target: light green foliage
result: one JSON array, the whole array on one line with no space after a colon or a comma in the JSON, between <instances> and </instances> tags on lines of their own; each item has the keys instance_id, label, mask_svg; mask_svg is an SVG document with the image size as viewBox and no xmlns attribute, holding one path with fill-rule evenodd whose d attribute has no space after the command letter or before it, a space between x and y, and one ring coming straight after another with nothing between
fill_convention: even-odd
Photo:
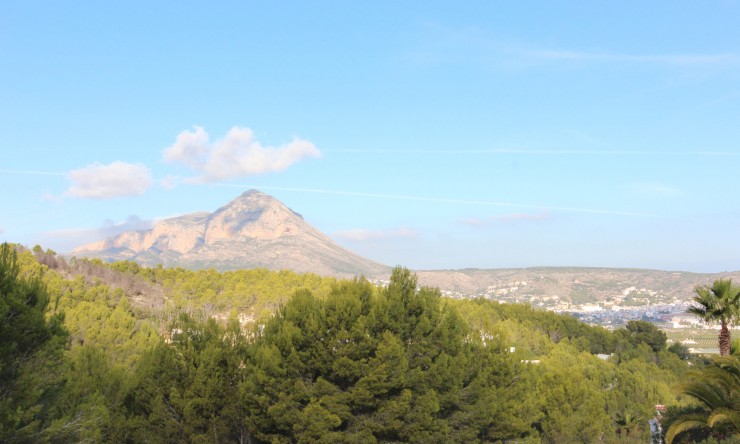
<instances>
[{"instance_id":1,"label":"light green foliage","mask_svg":"<svg viewBox=\"0 0 740 444\"><path fill-rule=\"evenodd\" d=\"M535 309L525 304L503 304L481 299L454 301L455 306L459 309L464 318L470 322L474 328L486 331L495 331L498 323L502 321L512 320L511 326L518 325L514 330L520 330L508 334L514 346L522 346L527 349L537 348L536 353L545 353L552 343L557 343L564 339L569 339L581 350L588 351L592 353L610 353L614 351L616 339L612 334L603 328L589 326L572 317ZM544 342L530 333L535 332L547 335Z\"/></svg>"},{"instance_id":2,"label":"light green foliage","mask_svg":"<svg viewBox=\"0 0 740 444\"><path fill-rule=\"evenodd\" d=\"M95 346L107 352L115 362L131 368L141 351L156 344L160 340L156 330L148 320L137 319L129 302L122 290L118 289L114 290L103 284L89 284L79 277L73 280L66 280L57 275L49 277L48 281L51 288L57 288L60 295L57 310L65 312L65 324L70 333L73 345L85 344Z\"/></svg>"},{"instance_id":3,"label":"light green foliage","mask_svg":"<svg viewBox=\"0 0 740 444\"><path fill-rule=\"evenodd\" d=\"M575 443L602 442L613 433L610 415L604 407L607 403L607 392L611 387L612 382L610 365L585 352L578 353L566 342L561 342L548 356L544 357L538 368L538 381L537 390L541 395L541 406L543 417L539 425L542 430L545 442L560 443L564 442Z\"/></svg>"},{"instance_id":4,"label":"light green foliage","mask_svg":"<svg viewBox=\"0 0 740 444\"><path fill-rule=\"evenodd\" d=\"M667 370L663 370L651 362L640 359L633 359L619 364L614 371L612 379L606 392L607 400L607 411L615 420L628 414L643 418L643 422L637 425L637 435L643 435L647 440L647 420L655 415L655 405L669 403L675 400L673 393L673 387L680 381L675 374Z\"/></svg>"},{"instance_id":5,"label":"light green foliage","mask_svg":"<svg viewBox=\"0 0 740 444\"><path fill-rule=\"evenodd\" d=\"M665 336L654 326L638 322L630 325L631 329L623 329L613 333L599 327L590 327L570 317L532 309L528 306L516 304L502 304L481 299L470 301L454 301L464 316L483 333L503 340L516 347L516 354L522 359L528 361L537 380L535 388L540 414L530 417L542 440L548 442L608 442L625 438L624 434L619 437L614 433L619 427L617 420L625 414L643 418L642 423L630 433L631 439L647 439L647 420L654 415L655 404L668 404L675 400L672 388L686 370L686 363L665 349ZM597 359L592 353L614 354L608 361Z\"/></svg>"},{"instance_id":6,"label":"light green foliage","mask_svg":"<svg viewBox=\"0 0 740 444\"><path fill-rule=\"evenodd\" d=\"M99 260L86 260L74 261L76 269L67 265L50 250L44 251L38 246L31 252L18 247L17 259L20 276L36 276L48 295L49 302L46 306L46 317L64 319L64 326L69 336L69 340L72 346L91 345L105 351L115 364L122 364L131 369L142 351L158 343L160 339L158 333L149 316L144 316L132 307L125 292L120 286L114 287L102 282L99 278L90 276L103 275L102 270L108 270ZM112 278L108 278L119 283L126 280L118 276ZM52 264L58 267L57 271L49 268L46 263ZM80 271L81 275L72 273L71 269Z\"/></svg>"},{"instance_id":7,"label":"light green foliage","mask_svg":"<svg viewBox=\"0 0 740 444\"><path fill-rule=\"evenodd\" d=\"M258 317L265 312L273 312L298 289L308 289L316 296L323 297L328 294L335 279L311 274L300 274L288 271L275 272L264 269L255 269L232 271L220 273L213 270L188 271L178 267L170 269L161 267L148 269L138 268L130 263L110 266L144 277L154 283L161 284L165 289L167 297L171 299L176 310L191 312L202 310L205 306L207 314L227 311L232 309Z\"/></svg>"}]
</instances>

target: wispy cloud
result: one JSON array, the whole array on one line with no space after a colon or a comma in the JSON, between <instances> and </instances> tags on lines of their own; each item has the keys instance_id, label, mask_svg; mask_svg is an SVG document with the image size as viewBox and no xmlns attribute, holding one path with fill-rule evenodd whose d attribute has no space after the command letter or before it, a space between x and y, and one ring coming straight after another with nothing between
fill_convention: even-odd
<instances>
[{"instance_id":1,"label":"wispy cloud","mask_svg":"<svg viewBox=\"0 0 740 444\"><path fill-rule=\"evenodd\" d=\"M152 185L153 181L149 168L142 164L134 164L118 161L106 165L97 163L69 172L67 176L72 183L69 189L65 192L65 196L81 198L108 199L119 197L140 195L146 192Z\"/></svg>"},{"instance_id":2,"label":"wispy cloud","mask_svg":"<svg viewBox=\"0 0 740 444\"><path fill-rule=\"evenodd\" d=\"M145 220L136 215L131 215L124 221L119 221L105 220L100 227L88 229L69 229L52 231L41 234L38 243L42 245L47 245L51 244L55 245L55 249L65 252L70 251L75 247L85 244L109 238L127 231L140 230L145 230L153 227L155 220Z\"/></svg>"},{"instance_id":3,"label":"wispy cloud","mask_svg":"<svg viewBox=\"0 0 740 444\"><path fill-rule=\"evenodd\" d=\"M593 52L576 50L512 49L511 51L524 56L542 60L569 61L598 62L641 63L679 65L712 65L734 63L740 63L740 55L733 53L699 54L630 54L614 52Z\"/></svg>"},{"instance_id":4,"label":"wispy cloud","mask_svg":"<svg viewBox=\"0 0 740 444\"><path fill-rule=\"evenodd\" d=\"M550 220L552 217L550 212L545 211L534 213L514 213L488 217L484 218L478 218L466 219L459 222L465 225L478 226L484 226L496 223L528 222L538 222Z\"/></svg>"},{"instance_id":5,"label":"wispy cloud","mask_svg":"<svg viewBox=\"0 0 740 444\"><path fill-rule=\"evenodd\" d=\"M356 228L358 229L341 230L334 233L336 237L346 240L355 241L381 240L399 238L409 238L419 236L416 230L404 227L385 230L371 230Z\"/></svg>"},{"instance_id":6,"label":"wispy cloud","mask_svg":"<svg viewBox=\"0 0 740 444\"><path fill-rule=\"evenodd\" d=\"M159 184L164 188L168 190L174 189L178 185L184 180L182 177L178 176L169 175L164 178L159 180Z\"/></svg>"},{"instance_id":7,"label":"wispy cloud","mask_svg":"<svg viewBox=\"0 0 740 444\"><path fill-rule=\"evenodd\" d=\"M631 216L644 217L649 215L644 213L625 211L575 207L569 207L538 205L497 201L429 197L405 195L370 193L334 190L302 188L285 187L263 186L251 184L232 184L220 183L215 185L229 188L254 189L319 194L348 196L395 200L418 201L423 202L486 206L533 209L538 210L599 214L623 216Z\"/></svg>"},{"instance_id":8,"label":"wispy cloud","mask_svg":"<svg viewBox=\"0 0 740 444\"><path fill-rule=\"evenodd\" d=\"M64 201L63 197L52 193L46 192L41 195L41 200L45 202L50 202L56 204L60 204Z\"/></svg>"},{"instance_id":9,"label":"wispy cloud","mask_svg":"<svg viewBox=\"0 0 740 444\"><path fill-rule=\"evenodd\" d=\"M0 227L0 235L4 234L5 232L4 228L1 225Z\"/></svg>"},{"instance_id":10,"label":"wispy cloud","mask_svg":"<svg viewBox=\"0 0 740 444\"><path fill-rule=\"evenodd\" d=\"M459 155L463 154L480 155L512 154L527 155L561 156L575 156L579 155L594 156L653 156L718 157L740 157L740 151L725 151L721 150L709 151L694 150L684 151L629 150L593 150L571 149L533 149L511 148L473 149L454 149L436 150L408 148L398 149L346 148L348 149L338 149L324 150L324 153L353 153L404 154L449 155Z\"/></svg>"},{"instance_id":11,"label":"wispy cloud","mask_svg":"<svg viewBox=\"0 0 740 444\"><path fill-rule=\"evenodd\" d=\"M643 196L654 197L674 197L679 196L683 193L681 190L673 186L667 184L656 182L638 182L629 184L629 188L635 193Z\"/></svg>"},{"instance_id":12,"label":"wispy cloud","mask_svg":"<svg viewBox=\"0 0 740 444\"><path fill-rule=\"evenodd\" d=\"M320 157L321 153L312 143L296 138L289 143L278 147L265 147L255 137L253 131L248 128L233 127L223 139L211 143L208 133L201 127L196 126L193 131L184 131L178 135L175 143L164 150L163 157L168 162L184 164L200 174L192 180L199 182L209 182L243 176L255 175L270 172L283 171L293 164L307 157Z\"/></svg>"},{"instance_id":13,"label":"wispy cloud","mask_svg":"<svg viewBox=\"0 0 740 444\"><path fill-rule=\"evenodd\" d=\"M64 176L68 173L61 172L47 171L25 170L18 170L0 169L0 174L24 175L34 175L57 176Z\"/></svg>"},{"instance_id":14,"label":"wispy cloud","mask_svg":"<svg viewBox=\"0 0 740 444\"><path fill-rule=\"evenodd\" d=\"M610 49L552 48L545 48L519 42L505 42L491 38L478 30L472 30L471 38L466 41L475 43L501 54L509 54L514 57L521 58L526 58L543 61L567 61L599 63L663 64L661 65L690 66L728 65L740 63L740 54L732 52L696 53L683 52L673 53L633 53Z\"/></svg>"},{"instance_id":15,"label":"wispy cloud","mask_svg":"<svg viewBox=\"0 0 740 444\"><path fill-rule=\"evenodd\" d=\"M600 141L590 134L582 130L571 128L565 128L561 130L565 134L581 142L584 142L590 144L598 143Z\"/></svg>"},{"instance_id":16,"label":"wispy cloud","mask_svg":"<svg viewBox=\"0 0 740 444\"><path fill-rule=\"evenodd\" d=\"M508 41L497 38L482 29L474 27L449 27L431 22L426 24L427 38L414 48L409 49L406 54L409 61L419 65L454 64L469 61L492 64L503 67L527 67L545 63L615 64L656 65L682 67L729 67L740 64L740 52L680 52L668 53L664 52L642 53L631 52L610 48L569 48L546 46L520 41Z\"/></svg>"}]
</instances>

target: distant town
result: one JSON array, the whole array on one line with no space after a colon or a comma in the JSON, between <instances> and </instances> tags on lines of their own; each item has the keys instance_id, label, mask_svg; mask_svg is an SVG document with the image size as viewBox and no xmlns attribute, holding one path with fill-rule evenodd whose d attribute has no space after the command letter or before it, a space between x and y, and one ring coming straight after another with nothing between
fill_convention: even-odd
<instances>
[{"instance_id":1,"label":"distant town","mask_svg":"<svg viewBox=\"0 0 740 444\"><path fill-rule=\"evenodd\" d=\"M621 327L631 320L641 320L651 322L664 329L718 329L718 326L708 325L693 315L686 313L687 308L691 305L691 301L650 289L629 286L599 302L589 301L573 301L574 297L555 294L543 294L539 291L529 291L528 281L514 281L503 285L489 286L483 291L471 294L448 290L440 290L444 296L456 299L471 298L483 298L503 303L527 303L536 308L562 313L568 313L586 323L613 329ZM374 285L385 286L388 282L384 280L373 280Z\"/></svg>"}]
</instances>

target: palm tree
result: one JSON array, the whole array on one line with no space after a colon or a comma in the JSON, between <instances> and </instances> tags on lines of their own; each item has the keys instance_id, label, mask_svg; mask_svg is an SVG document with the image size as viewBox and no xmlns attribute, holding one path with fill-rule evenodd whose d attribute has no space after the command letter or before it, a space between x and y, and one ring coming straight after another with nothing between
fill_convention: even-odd
<instances>
[{"instance_id":1,"label":"palm tree","mask_svg":"<svg viewBox=\"0 0 740 444\"><path fill-rule=\"evenodd\" d=\"M708 367L689 373L690 381L680 387L681 393L686 394L697 400L700 405L700 410L682 415L673 422L666 433L665 439L667 444L671 444L676 437L681 433L693 430L702 430L711 434L716 438L721 439L740 433L740 360L734 357L716 357Z\"/></svg>"},{"instance_id":2,"label":"palm tree","mask_svg":"<svg viewBox=\"0 0 740 444\"><path fill-rule=\"evenodd\" d=\"M719 337L719 347L721 356L726 356L730 354L730 334L728 326L734 323L740 313L740 288L733 287L731 279L727 280L720 279L715 281L711 287L705 286L695 288L697 294L693 299L696 305L689 308L688 312L696 315L708 323L719 322L721 326Z\"/></svg>"},{"instance_id":3,"label":"palm tree","mask_svg":"<svg viewBox=\"0 0 740 444\"><path fill-rule=\"evenodd\" d=\"M630 439L630 434L633 432L637 433L640 429L640 423L645 419L641 416L628 413L622 414L618 413L615 422L618 427L617 434L621 436L622 431L626 432L624 438L629 441Z\"/></svg>"}]
</instances>

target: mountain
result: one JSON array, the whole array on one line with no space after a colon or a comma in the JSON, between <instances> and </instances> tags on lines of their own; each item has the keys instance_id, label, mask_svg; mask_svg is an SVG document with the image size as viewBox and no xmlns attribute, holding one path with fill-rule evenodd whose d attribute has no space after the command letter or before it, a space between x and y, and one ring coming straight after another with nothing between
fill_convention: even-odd
<instances>
[{"instance_id":1,"label":"mountain","mask_svg":"<svg viewBox=\"0 0 740 444\"><path fill-rule=\"evenodd\" d=\"M538 303L543 302L545 306L564 303L575 304L606 302L613 302L621 304L642 305L661 303L665 304L691 300L694 295L694 287L710 284L717 279L731 279L735 282L740 282L740 271L716 273L701 273L639 269L580 267L533 267L513 269L476 269L416 271L421 284L438 287L454 295L471 296L482 296L505 301Z\"/></svg>"},{"instance_id":2,"label":"mountain","mask_svg":"<svg viewBox=\"0 0 740 444\"><path fill-rule=\"evenodd\" d=\"M201 212L163 220L155 224L152 229L126 232L112 238L75 248L72 253L79 256L95 257L105 260L131 260L147 265L181 266L187 268L215 268L219 270L229 270L261 267L273 270L289 269L298 272L305 272L342 277L347 277L362 274L369 277L388 276L390 268L349 252L307 223L300 214L296 213L274 198L256 190L249 190L213 213Z\"/></svg>"},{"instance_id":3,"label":"mountain","mask_svg":"<svg viewBox=\"0 0 740 444\"><path fill-rule=\"evenodd\" d=\"M151 230L129 231L109 239L79 247L72 251L74 255L100 258L104 260L133 260L145 265L179 266L192 269L212 268L227 270L261 267L273 270L289 269L298 272L310 272L326 276L347 277L362 274L372 279L385 280L390 274L390 268L351 253L311 226L299 215L271 196L251 189L212 213L200 212L159 221ZM416 270L420 285L439 287L449 295L462 297L483 296L501 300L540 303L548 305L619 301L631 303L667 303L690 300L695 286L709 284L719 278L731 278L740 283L740 272L710 274L651 270L569 267L537 267L517 269Z\"/></svg>"}]
</instances>

